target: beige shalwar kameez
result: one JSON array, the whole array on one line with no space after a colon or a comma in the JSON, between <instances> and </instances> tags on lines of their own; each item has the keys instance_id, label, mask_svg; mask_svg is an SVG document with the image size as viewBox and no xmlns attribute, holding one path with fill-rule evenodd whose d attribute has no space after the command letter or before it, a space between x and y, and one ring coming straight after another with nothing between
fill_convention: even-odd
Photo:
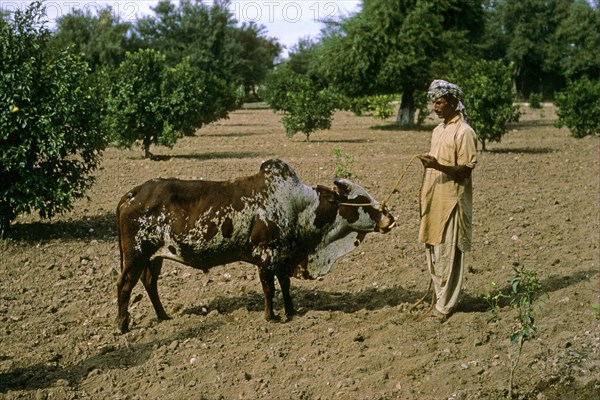
<instances>
[{"instance_id":1,"label":"beige shalwar kameez","mask_svg":"<svg viewBox=\"0 0 600 400\"><path fill-rule=\"evenodd\" d=\"M425 244L428 267L433 281L436 295L436 310L443 314L449 314L457 304L463 280L464 260L464 252L471 250L472 222L472 176L461 182L454 181L449 175L428 167L425 171L421 194L421 222L419 234L419 241ZM450 166L464 165L473 169L477 162L476 156L477 144L475 133L471 127L458 115L446 124L441 122L433 131L429 155L435 157L440 164Z\"/></svg>"}]
</instances>

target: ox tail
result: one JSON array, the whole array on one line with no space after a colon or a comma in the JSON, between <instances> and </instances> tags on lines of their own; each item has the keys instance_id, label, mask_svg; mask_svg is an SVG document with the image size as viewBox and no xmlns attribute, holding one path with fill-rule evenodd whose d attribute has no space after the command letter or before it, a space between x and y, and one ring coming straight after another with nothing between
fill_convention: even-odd
<instances>
[{"instance_id":1,"label":"ox tail","mask_svg":"<svg viewBox=\"0 0 600 400\"><path fill-rule=\"evenodd\" d=\"M141 185L134 188L121 197L116 209L116 216L117 228L118 242L120 258L120 271L122 271L124 267L123 240L122 235L121 222L121 218L122 208L124 203L128 201L134 197L140 192Z\"/></svg>"},{"instance_id":2,"label":"ox tail","mask_svg":"<svg viewBox=\"0 0 600 400\"><path fill-rule=\"evenodd\" d=\"M117 232L118 240L119 253L120 257L119 266L119 271L120 273L123 269L123 258L124 260L123 253L122 243L121 230L121 215L120 208L123 202L123 197L119 202L116 211Z\"/></svg>"}]
</instances>

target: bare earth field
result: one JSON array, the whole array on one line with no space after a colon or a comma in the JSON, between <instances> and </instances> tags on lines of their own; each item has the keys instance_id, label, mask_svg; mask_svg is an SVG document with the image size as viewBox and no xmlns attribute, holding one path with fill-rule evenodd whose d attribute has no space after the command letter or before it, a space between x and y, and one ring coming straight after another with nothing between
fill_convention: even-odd
<instances>
[{"instance_id":1,"label":"bare earth field","mask_svg":"<svg viewBox=\"0 0 600 400\"><path fill-rule=\"evenodd\" d=\"M292 280L292 295L300 314L288 323L268 323L263 320L262 292L255 267L241 262L215 268L206 273L166 261L158 284L162 299L173 320L159 323L141 283L134 288L130 333L116 334L116 280L119 267L114 211L121 194L154 176L219 180L254 174L266 158L281 158L294 167L305 183L332 185L335 147L354 157L354 180L383 201L414 153L427 152L434 119L421 131L402 131L368 117L337 113L332 130L315 133L308 144L302 135L287 140L278 115L268 110L242 110L179 141L174 149L153 148L158 160L142 160L142 150L107 150L89 199L76 202L74 210L48 222L29 215L16 221L10 238L0 242L0 399L410 399L501 399L507 397L510 367L518 349L508 339L515 326L516 311L504 305L496 322L487 322L490 315L482 296L491 291L492 281L505 289L513 267L522 263L536 271L548 295L536 311L538 335L526 343L514 377L518 399L597 399L599 395L599 147L598 138L573 139L566 130L553 128L554 110L550 105L541 113L522 105L523 115L499 144L489 144L487 153L481 153L474 177L474 249L468 256L464 296L457 312L444 324L424 317L429 304L408 310L426 292L429 280L422 249L418 242L418 196L422 167L415 162L389 202L398 224L388 235L371 233L359 247L334 265L331 273L316 281ZM283 313L280 293L276 294L276 312Z\"/></svg>"}]
</instances>

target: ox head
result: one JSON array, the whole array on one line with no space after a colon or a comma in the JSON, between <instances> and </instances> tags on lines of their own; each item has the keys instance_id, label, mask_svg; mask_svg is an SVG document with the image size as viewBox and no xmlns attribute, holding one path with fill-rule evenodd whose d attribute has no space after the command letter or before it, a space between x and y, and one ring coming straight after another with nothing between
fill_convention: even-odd
<instances>
[{"instance_id":1,"label":"ox head","mask_svg":"<svg viewBox=\"0 0 600 400\"><path fill-rule=\"evenodd\" d=\"M336 178L334 181L337 193L336 199L339 204L339 214L348 221L352 229L358 232L374 232L388 233L395 223L394 218L382 204L378 202L362 187L346 179Z\"/></svg>"},{"instance_id":2,"label":"ox head","mask_svg":"<svg viewBox=\"0 0 600 400\"><path fill-rule=\"evenodd\" d=\"M335 186L334 190L321 186L317 188L321 200L330 203L337 216L319 244L292 272L293 276L305 279L312 279L327 274L336 260L356 248L368 232L375 232L388 233L395 223L394 219L382 205L378 202L362 187L346 179L336 179L334 182Z\"/></svg>"}]
</instances>

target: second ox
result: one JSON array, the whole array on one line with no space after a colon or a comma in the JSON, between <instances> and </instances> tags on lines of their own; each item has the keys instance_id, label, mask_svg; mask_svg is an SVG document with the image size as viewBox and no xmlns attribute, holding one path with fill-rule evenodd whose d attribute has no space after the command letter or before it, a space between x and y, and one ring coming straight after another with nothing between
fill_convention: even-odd
<instances>
[{"instance_id":1,"label":"second ox","mask_svg":"<svg viewBox=\"0 0 600 400\"><path fill-rule=\"evenodd\" d=\"M257 266L264 295L265 319L272 320L277 318L273 311L274 281L276 276L282 292L286 317L291 319L294 309L290 294L290 277L313 278L326 274L336 260L357 247L367 233L375 231L386 233L394 224L394 218L360 186L348 180L336 178L334 189L322 186L311 187L303 183L292 167L280 160L274 159L263 162L257 174L229 181L189 181L174 179L153 179L130 190L119 201L117 215L121 268L117 283L118 301L118 328L124 333L129 327L128 307L133 286L141 279L160 321L169 318L159 299L157 284L163 260L173 260L207 272L210 267L238 261L248 262Z\"/></svg>"}]
</instances>

